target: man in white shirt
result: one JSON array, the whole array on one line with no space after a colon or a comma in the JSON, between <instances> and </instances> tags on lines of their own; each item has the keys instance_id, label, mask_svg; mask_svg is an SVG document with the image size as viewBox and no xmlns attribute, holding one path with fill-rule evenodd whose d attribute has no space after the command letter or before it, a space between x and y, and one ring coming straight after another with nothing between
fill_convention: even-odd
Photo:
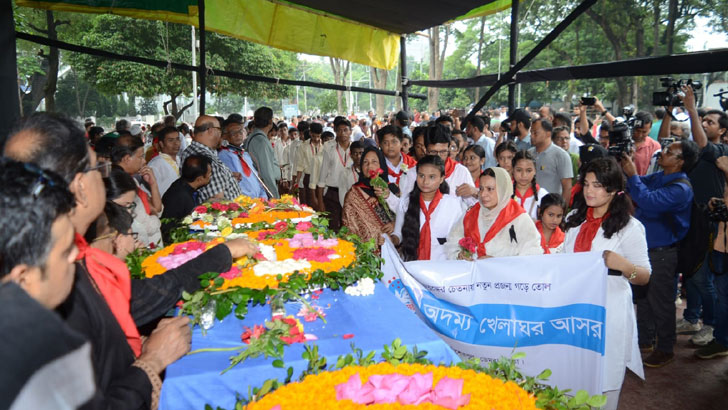
<instances>
[{"instance_id":1,"label":"man in white shirt","mask_svg":"<svg viewBox=\"0 0 728 410\"><path fill-rule=\"evenodd\" d=\"M497 166L497 162L495 158L495 141L484 134L483 132L485 128L485 123L482 118L477 116L468 120L466 127L466 135L473 139L474 143L481 146L485 151L485 161L483 169L495 166Z\"/></svg>"},{"instance_id":2,"label":"man in white shirt","mask_svg":"<svg viewBox=\"0 0 728 410\"><path fill-rule=\"evenodd\" d=\"M341 225L341 216L342 208L339 201L338 188L338 176L345 171L352 161L349 152L351 129L351 125L349 121L343 117L337 117L334 122L334 127L336 134L336 139L324 145L323 159L316 191L319 204L323 204L325 209L329 214L329 226L333 231L338 231Z\"/></svg>"},{"instance_id":3,"label":"man in white shirt","mask_svg":"<svg viewBox=\"0 0 728 410\"><path fill-rule=\"evenodd\" d=\"M166 127L160 131L158 146L160 153L149 162L148 166L153 170L161 196L163 196L166 191L173 182L178 179L180 175L179 170L178 154L181 148L180 132L174 127Z\"/></svg>"}]
</instances>

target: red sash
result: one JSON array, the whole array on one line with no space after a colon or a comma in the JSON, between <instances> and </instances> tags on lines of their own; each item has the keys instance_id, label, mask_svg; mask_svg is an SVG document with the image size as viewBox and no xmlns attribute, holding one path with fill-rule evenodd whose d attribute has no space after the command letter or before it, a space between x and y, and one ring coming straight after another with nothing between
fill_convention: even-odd
<instances>
[{"instance_id":1,"label":"red sash","mask_svg":"<svg viewBox=\"0 0 728 410\"><path fill-rule=\"evenodd\" d=\"M424 201L421 194L419 200L420 209L425 216L425 220L422 229L421 228L418 249L418 260L430 260L431 254L431 239L430 218L443 196L441 192L437 190L433 199L427 208Z\"/></svg>"},{"instance_id":2,"label":"red sash","mask_svg":"<svg viewBox=\"0 0 728 410\"><path fill-rule=\"evenodd\" d=\"M593 208L588 208L585 222L581 226L579 232L575 241L574 252L587 252L591 250L592 243L604 219L608 217L610 213L606 213L602 218L593 218Z\"/></svg>"},{"instance_id":3,"label":"red sash","mask_svg":"<svg viewBox=\"0 0 728 410\"><path fill-rule=\"evenodd\" d=\"M582 191L582 187L581 182L576 182L572 187L570 195L569 206L569 207L573 206L574 198L578 193Z\"/></svg>"},{"instance_id":4,"label":"red sash","mask_svg":"<svg viewBox=\"0 0 728 410\"><path fill-rule=\"evenodd\" d=\"M387 167L388 175L394 178L394 183L399 186L399 182L401 177L403 173L403 169L402 171L400 167L398 172L393 171L387 164Z\"/></svg>"},{"instance_id":5,"label":"red sash","mask_svg":"<svg viewBox=\"0 0 728 410\"><path fill-rule=\"evenodd\" d=\"M145 211L148 215L151 215L151 207L150 207L148 194L142 189L139 186L137 189L137 194L139 197L144 207Z\"/></svg>"},{"instance_id":6,"label":"red sash","mask_svg":"<svg viewBox=\"0 0 728 410\"><path fill-rule=\"evenodd\" d=\"M246 161L245 161L243 156L244 152L243 150L239 151L235 150L232 150L226 147L222 148L222 149L227 151L232 152L238 157L242 167L243 172L247 178L251 175L251 170L249 166Z\"/></svg>"},{"instance_id":7,"label":"red sash","mask_svg":"<svg viewBox=\"0 0 728 410\"><path fill-rule=\"evenodd\" d=\"M456 167L457 163L449 157L448 157L446 161L445 162L445 177L448 178L451 176L454 171Z\"/></svg>"},{"instance_id":8,"label":"red sash","mask_svg":"<svg viewBox=\"0 0 728 410\"><path fill-rule=\"evenodd\" d=\"M515 193L520 202L520 204L525 210L525 200L530 197L535 195L534 194L533 189L531 185L526 192L522 195L520 193L517 188L516 190L515 188ZM537 192L540 188L537 183L536 186Z\"/></svg>"},{"instance_id":9,"label":"red sash","mask_svg":"<svg viewBox=\"0 0 728 410\"><path fill-rule=\"evenodd\" d=\"M545 254L550 254L550 248L556 248L563 243L565 236L564 232L558 227L553 232L548 243L545 242L545 237L543 231L543 226L541 221L537 221L536 226L538 230L541 235L541 245L543 249Z\"/></svg>"},{"instance_id":10,"label":"red sash","mask_svg":"<svg viewBox=\"0 0 728 410\"><path fill-rule=\"evenodd\" d=\"M485 244L492 240L499 231L510 223L521 214L526 213L518 203L511 199L505 207L501 210L492 226L490 228L481 243L478 224L479 212L481 206L479 202L467 212L463 220L463 224L465 236L469 237L478 243L477 252L479 257L486 257Z\"/></svg>"},{"instance_id":11,"label":"red sash","mask_svg":"<svg viewBox=\"0 0 728 410\"><path fill-rule=\"evenodd\" d=\"M416 167L417 163L417 162L414 158L407 154L406 153L402 153L402 159L406 165L410 168Z\"/></svg>"},{"instance_id":12,"label":"red sash","mask_svg":"<svg viewBox=\"0 0 728 410\"><path fill-rule=\"evenodd\" d=\"M79 250L77 260L83 259L90 275L123 331L130 346L137 358L142 352L142 342L135 323L130 313L131 279L129 271L124 261L103 251L89 246L82 236L76 233L75 242Z\"/></svg>"}]
</instances>

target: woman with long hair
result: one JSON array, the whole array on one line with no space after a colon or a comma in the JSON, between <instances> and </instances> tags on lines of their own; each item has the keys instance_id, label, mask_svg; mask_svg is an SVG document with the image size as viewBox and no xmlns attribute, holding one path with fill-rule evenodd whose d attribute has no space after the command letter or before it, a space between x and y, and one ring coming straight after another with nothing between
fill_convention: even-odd
<instances>
[{"instance_id":1,"label":"woman with long hair","mask_svg":"<svg viewBox=\"0 0 728 410\"><path fill-rule=\"evenodd\" d=\"M468 184L461 184L460 186L456 187L455 194L463 199L467 205L474 205L477 201L479 190L479 181L486 158L485 151L482 146L476 144L472 144L465 148L462 155L462 164L467 168L470 173L474 183L474 187Z\"/></svg>"},{"instance_id":2,"label":"woman with long hair","mask_svg":"<svg viewBox=\"0 0 728 410\"><path fill-rule=\"evenodd\" d=\"M538 221L536 221L536 226L541 236L541 245L545 254L558 253L562 252L565 235L562 228L566 207L563 198L560 194L550 193L542 197L538 209Z\"/></svg>"},{"instance_id":3,"label":"woman with long hair","mask_svg":"<svg viewBox=\"0 0 728 410\"><path fill-rule=\"evenodd\" d=\"M371 182L372 176L378 176L385 181L387 177L385 157L381 151L374 147L367 147L363 152L360 162L359 180L350 188L345 197L342 212L342 224L364 241L374 238L379 246L383 243L382 233L391 234L394 229L394 210L385 211L378 199L384 195L381 188L372 186ZM387 194L391 194L393 190L399 191L394 184L390 184Z\"/></svg>"},{"instance_id":4,"label":"woman with long hair","mask_svg":"<svg viewBox=\"0 0 728 410\"><path fill-rule=\"evenodd\" d=\"M491 257L543 254L540 244L540 236L533 221L518 203L512 199L513 191L513 185L509 174L504 168L492 167L485 170L481 175L479 181L480 188L478 202L466 212L464 216L454 225L447 239L447 251L448 259L467 259L465 253L460 245L460 240L467 236L477 245L476 257L480 259Z\"/></svg>"},{"instance_id":5,"label":"woman with long hair","mask_svg":"<svg viewBox=\"0 0 728 410\"><path fill-rule=\"evenodd\" d=\"M643 285L649 282L651 272L644 226L632 216L633 208L631 199L625 192L625 179L620 166L612 157L593 159L581 170L580 179L584 199L567 217L564 253L585 252L602 252L609 274L607 284L605 350L603 374L603 386L608 399L607 408L616 410L626 367L641 375L643 370L638 344L636 324L630 284ZM630 318L623 321L626 314Z\"/></svg>"},{"instance_id":6,"label":"woman with long hair","mask_svg":"<svg viewBox=\"0 0 728 410\"><path fill-rule=\"evenodd\" d=\"M123 262L129 254L137 248L143 245L136 240L137 234L132 229L133 218L125 208L112 201L107 201L105 206L104 211L86 233L85 238L90 246L104 251L115 256Z\"/></svg>"},{"instance_id":7,"label":"woman with long hair","mask_svg":"<svg viewBox=\"0 0 728 410\"><path fill-rule=\"evenodd\" d=\"M392 236L394 244L401 244L400 251L405 261L418 260L447 260L444 246L448 235L453 225L461 216L464 210L462 201L457 197L449 194L449 188L445 179L445 162L437 155L427 155L418 161L416 168L417 178L415 186L409 196L402 199L396 220L394 232Z\"/></svg>"},{"instance_id":8,"label":"woman with long hair","mask_svg":"<svg viewBox=\"0 0 728 410\"><path fill-rule=\"evenodd\" d=\"M538 205L540 198L544 197L548 192L537 184L536 179L536 161L532 154L525 150L521 150L514 155L512 162L512 172L513 178L514 198L534 221L538 220Z\"/></svg>"},{"instance_id":9,"label":"woman with long hair","mask_svg":"<svg viewBox=\"0 0 728 410\"><path fill-rule=\"evenodd\" d=\"M497 146L495 152L496 157L498 164L498 166L504 169L512 176L512 161L515 155L518 151L517 147L513 141L504 141Z\"/></svg>"},{"instance_id":10,"label":"woman with long hair","mask_svg":"<svg viewBox=\"0 0 728 410\"><path fill-rule=\"evenodd\" d=\"M159 217L147 213L143 202L138 194L138 188L132 176L119 167L114 166L108 178L104 178L104 182L106 189L106 197L108 201L112 201L117 204L127 209L134 219L132 226L132 230L138 234L138 240L146 246L153 244L156 246L162 244L161 223Z\"/></svg>"}]
</instances>

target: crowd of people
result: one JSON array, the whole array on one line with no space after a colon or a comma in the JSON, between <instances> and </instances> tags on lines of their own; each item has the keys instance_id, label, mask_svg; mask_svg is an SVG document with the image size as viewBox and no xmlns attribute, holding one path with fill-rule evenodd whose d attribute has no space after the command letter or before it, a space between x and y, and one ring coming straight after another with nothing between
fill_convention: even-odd
<instances>
[{"instance_id":1,"label":"crowd of people","mask_svg":"<svg viewBox=\"0 0 728 410\"><path fill-rule=\"evenodd\" d=\"M277 119L269 107L258 108L250 119L234 113L225 118L202 114L190 128L169 117L145 130L121 119L109 134L88 120L85 128L60 114L36 113L20 121L6 141L1 166L0 306L8 312L0 322L2 355L11 371L2 372L3 400L13 408L77 406L116 408L155 408L164 368L189 350L190 333L187 317L163 318L184 292L198 290L200 272L225 272L235 258L256 253L256 246L243 239L224 242L174 270L147 280L131 279L123 259L136 248L169 244L173 233L200 202L233 199L241 195L272 199L288 194L328 216L330 230L345 229L380 245L391 239L404 261L489 258L558 253L601 252L609 273L604 387L610 408L616 408L626 368L637 365L660 367L672 362L676 334L690 331L700 359L728 356L728 274L725 195L728 172L728 116L721 110L697 109L692 88L684 87L683 107L638 112L623 122L597 100L592 107L578 105L574 116L543 106L539 110L517 109L507 115L499 108L467 117L463 111L440 114L398 112L389 119L336 117ZM638 327L634 330L614 317L635 306ZM688 306L678 322L675 305L680 278ZM75 363L51 391L44 387L64 363ZM28 322L35 324L33 340L26 338ZM635 354L633 336L645 358Z\"/></svg>"}]
</instances>

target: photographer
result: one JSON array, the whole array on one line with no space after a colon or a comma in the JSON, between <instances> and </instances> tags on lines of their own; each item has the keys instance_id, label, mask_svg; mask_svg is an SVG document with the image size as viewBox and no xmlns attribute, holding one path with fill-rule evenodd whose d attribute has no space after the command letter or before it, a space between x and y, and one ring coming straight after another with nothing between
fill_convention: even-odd
<instances>
[{"instance_id":1,"label":"photographer","mask_svg":"<svg viewBox=\"0 0 728 410\"><path fill-rule=\"evenodd\" d=\"M641 350L654 352L644 360L644 365L650 367L662 367L674 359L673 345L676 340L674 296L676 292L675 281L677 258L677 244L686 234L689 228L691 207L693 193L686 172L697 162L698 152L697 144L690 141L680 141L665 147L658 161L664 171L647 176L639 176L635 164L629 156L623 155L621 161L622 168L627 177L627 190L636 206L635 217L645 226L650 264L652 268L652 275L649 284L643 287L635 288L635 296L637 307L638 336ZM658 342L655 346L655 335Z\"/></svg>"},{"instance_id":2,"label":"photographer","mask_svg":"<svg viewBox=\"0 0 728 410\"><path fill-rule=\"evenodd\" d=\"M652 157L654 153L661 149L660 143L648 137L652 126L652 117L650 113L645 111L640 111L635 114L634 119L634 124L632 128L632 138L635 145L634 161L638 175L646 175Z\"/></svg>"},{"instance_id":3,"label":"photographer","mask_svg":"<svg viewBox=\"0 0 728 410\"><path fill-rule=\"evenodd\" d=\"M728 146L721 144L720 139L728 130L728 117L724 112L716 110L708 111L701 122L696 106L693 88L687 85L680 87L683 93L680 97L690 118L693 138L700 149L699 159L689 176L694 191L695 203L705 206L713 197L722 198L724 193L725 178L723 172L716 167L716 161L719 157L728 155ZM701 263L697 264L692 271L683 271L687 293L687 307L683 314L684 318L677 321L677 334L698 331L690 340L697 345L707 345L713 339L714 309L716 296L713 284L713 275L709 269L707 261L707 240L693 246ZM714 231L715 227L704 232L698 232L696 237L708 239ZM702 303L703 329L699 324ZM693 217L693 225L697 226Z\"/></svg>"}]
</instances>

